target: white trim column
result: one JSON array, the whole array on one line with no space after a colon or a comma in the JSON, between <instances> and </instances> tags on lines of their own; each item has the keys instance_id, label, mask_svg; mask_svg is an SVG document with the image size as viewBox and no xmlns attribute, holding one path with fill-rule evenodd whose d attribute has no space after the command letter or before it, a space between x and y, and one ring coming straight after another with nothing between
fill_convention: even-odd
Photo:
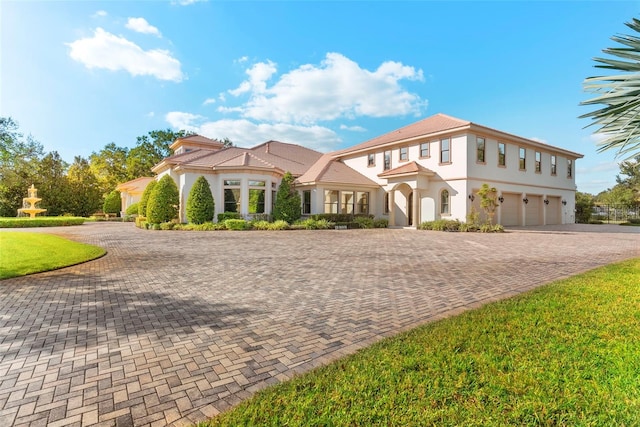
<instances>
[{"instance_id":1,"label":"white trim column","mask_svg":"<svg viewBox=\"0 0 640 427\"><path fill-rule=\"evenodd\" d=\"M413 189L413 195L412 199L413 203L412 210L413 210L412 214L413 222L412 226L417 228L420 222L420 210L419 208L421 203L420 198L420 191L416 188L417 189Z\"/></svg>"},{"instance_id":2,"label":"white trim column","mask_svg":"<svg viewBox=\"0 0 640 427\"><path fill-rule=\"evenodd\" d=\"M395 226L395 190L391 190L389 193L389 226Z\"/></svg>"}]
</instances>

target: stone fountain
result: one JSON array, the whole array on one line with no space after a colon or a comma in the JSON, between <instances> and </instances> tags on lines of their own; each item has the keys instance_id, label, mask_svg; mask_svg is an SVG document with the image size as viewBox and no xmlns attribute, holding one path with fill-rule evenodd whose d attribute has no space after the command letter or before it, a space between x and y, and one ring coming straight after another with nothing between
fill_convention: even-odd
<instances>
[{"instance_id":1,"label":"stone fountain","mask_svg":"<svg viewBox=\"0 0 640 427\"><path fill-rule=\"evenodd\" d=\"M37 213L41 213L46 211L46 209L36 208L35 204L43 199L37 197L37 190L33 184L28 190L28 197L22 199L24 208L18 209L18 214L24 213L25 214L29 214L31 218L35 218Z\"/></svg>"}]
</instances>

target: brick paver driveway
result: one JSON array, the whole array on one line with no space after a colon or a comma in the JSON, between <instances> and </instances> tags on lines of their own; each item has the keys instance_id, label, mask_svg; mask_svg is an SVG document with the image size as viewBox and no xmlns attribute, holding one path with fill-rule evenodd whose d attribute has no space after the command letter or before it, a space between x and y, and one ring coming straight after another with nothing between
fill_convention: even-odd
<instances>
[{"instance_id":1,"label":"brick paver driveway","mask_svg":"<svg viewBox=\"0 0 640 427\"><path fill-rule=\"evenodd\" d=\"M108 255L96 261L54 272L0 281L0 425L182 425L208 418L250 396L254 391L340 357L401 330L617 260L640 256L640 228L612 226L537 228L501 234L448 233L395 230L256 232L156 232L137 230L130 224L92 224L75 227L40 230L107 247Z\"/></svg>"}]
</instances>

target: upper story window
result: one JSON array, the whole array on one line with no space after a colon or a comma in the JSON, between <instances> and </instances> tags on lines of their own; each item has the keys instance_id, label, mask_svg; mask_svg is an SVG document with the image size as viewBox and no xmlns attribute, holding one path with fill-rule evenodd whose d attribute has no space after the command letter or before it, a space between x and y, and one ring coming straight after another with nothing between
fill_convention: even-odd
<instances>
[{"instance_id":1,"label":"upper story window","mask_svg":"<svg viewBox=\"0 0 640 427\"><path fill-rule=\"evenodd\" d=\"M423 158L430 157L429 146L429 142L425 142L420 144L420 157Z\"/></svg>"},{"instance_id":2,"label":"upper story window","mask_svg":"<svg viewBox=\"0 0 640 427\"><path fill-rule=\"evenodd\" d=\"M572 178L573 174L573 163L571 159L568 159L567 162L567 178Z\"/></svg>"},{"instance_id":3,"label":"upper story window","mask_svg":"<svg viewBox=\"0 0 640 427\"><path fill-rule=\"evenodd\" d=\"M440 141L440 163L450 163L450 142L451 144L450 138L445 138Z\"/></svg>"},{"instance_id":4,"label":"upper story window","mask_svg":"<svg viewBox=\"0 0 640 427\"><path fill-rule=\"evenodd\" d=\"M505 143L498 143L498 165L501 166L506 166L506 147Z\"/></svg>"},{"instance_id":5,"label":"upper story window","mask_svg":"<svg viewBox=\"0 0 640 427\"><path fill-rule=\"evenodd\" d=\"M368 166L375 166L375 153L369 153L367 162Z\"/></svg>"},{"instance_id":6,"label":"upper story window","mask_svg":"<svg viewBox=\"0 0 640 427\"><path fill-rule=\"evenodd\" d=\"M391 169L391 151L385 151L384 154L384 170L388 170Z\"/></svg>"},{"instance_id":7,"label":"upper story window","mask_svg":"<svg viewBox=\"0 0 640 427\"><path fill-rule=\"evenodd\" d=\"M477 162L480 163L485 163L485 138L479 137L478 136L476 140Z\"/></svg>"},{"instance_id":8,"label":"upper story window","mask_svg":"<svg viewBox=\"0 0 640 427\"><path fill-rule=\"evenodd\" d=\"M556 157L555 155L551 155L551 175L556 175L557 170L556 163Z\"/></svg>"},{"instance_id":9,"label":"upper story window","mask_svg":"<svg viewBox=\"0 0 640 427\"><path fill-rule=\"evenodd\" d=\"M407 161L408 159L408 147L401 147L400 149L400 153L399 157L401 161Z\"/></svg>"},{"instance_id":10,"label":"upper story window","mask_svg":"<svg viewBox=\"0 0 640 427\"><path fill-rule=\"evenodd\" d=\"M526 170L526 149L522 147L520 147L519 150L519 169L522 170Z\"/></svg>"},{"instance_id":11,"label":"upper story window","mask_svg":"<svg viewBox=\"0 0 640 427\"><path fill-rule=\"evenodd\" d=\"M541 171L541 152L537 151L535 153L535 172L540 173Z\"/></svg>"}]
</instances>

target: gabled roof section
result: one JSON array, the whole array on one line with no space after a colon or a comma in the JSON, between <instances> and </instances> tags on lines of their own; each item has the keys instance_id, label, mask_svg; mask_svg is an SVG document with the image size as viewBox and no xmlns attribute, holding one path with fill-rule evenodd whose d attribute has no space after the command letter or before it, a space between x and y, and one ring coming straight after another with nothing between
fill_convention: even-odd
<instances>
[{"instance_id":1,"label":"gabled roof section","mask_svg":"<svg viewBox=\"0 0 640 427\"><path fill-rule=\"evenodd\" d=\"M340 161L333 158L332 154L325 154L301 176L295 182L300 184L327 183L336 183L378 187L379 185L370 179L354 170Z\"/></svg>"},{"instance_id":2,"label":"gabled roof section","mask_svg":"<svg viewBox=\"0 0 640 427\"><path fill-rule=\"evenodd\" d=\"M274 165L269 163L259 158L253 154L247 151L237 155L237 156L225 161L219 163L214 166L214 169L223 168L258 168L279 169Z\"/></svg>"},{"instance_id":3,"label":"gabled roof section","mask_svg":"<svg viewBox=\"0 0 640 427\"><path fill-rule=\"evenodd\" d=\"M412 162L408 163L396 168L388 170L382 173L378 174L378 177L385 178L395 176L419 174L424 175L430 176L434 176L435 172L429 169L422 166L413 160Z\"/></svg>"},{"instance_id":4,"label":"gabled roof section","mask_svg":"<svg viewBox=\"0 0 640 427\"><path fill-rule=\"evenodd\" d=\"M123 183L117 184L116 190L122 192L126 191L127 192L138 192L138 191L142 192L147 186L150 182L155 179L152 177L140 177L133 180Z\"/></svg>"},{"instance_id":5,"label":"gabled roof section","mask_svg":"<svg viewBox=\"0 0 640 427\"><path fill-rule=\"evenodd\" d=\"M229 147L220 149L196 149L183 153L171 156L165 159L152 169L157 173L169 167L194 168L199 169L238 168L245 167L250 168L271 169L282 173L288 171L294 176L299 176L306 172L323 154L319 152L297 145L274 141L269 141L252 148Z\"/></svg>"},{"instance_id":6,"label":"gabled roof section","mask_svg":"<svg viewBox=\"0 0 640 427\"><path fill-rule=\"evenodd\" d=\"M334 155L343 155L370 149L396 142L427 135L448 131L459 128L469 127L471 122L459 119L440 113L434 115L414 123L377 137L357 145L334 153Z\"/></svg>"},{"instance_id":7,"label":"gabled roof section","mask_svg":"<svg viewBox=\"0 0 640 427\"><path fill-rule=\"evenodd\" d=\"M171 144L169 148L175 151L182 146L191 148L192 149L205 149L216 150L220 149L224 147L223 143L217 140L208 138L200 135L191 135L183 137L177 139Z\"/></svg>"}]
</instances>

